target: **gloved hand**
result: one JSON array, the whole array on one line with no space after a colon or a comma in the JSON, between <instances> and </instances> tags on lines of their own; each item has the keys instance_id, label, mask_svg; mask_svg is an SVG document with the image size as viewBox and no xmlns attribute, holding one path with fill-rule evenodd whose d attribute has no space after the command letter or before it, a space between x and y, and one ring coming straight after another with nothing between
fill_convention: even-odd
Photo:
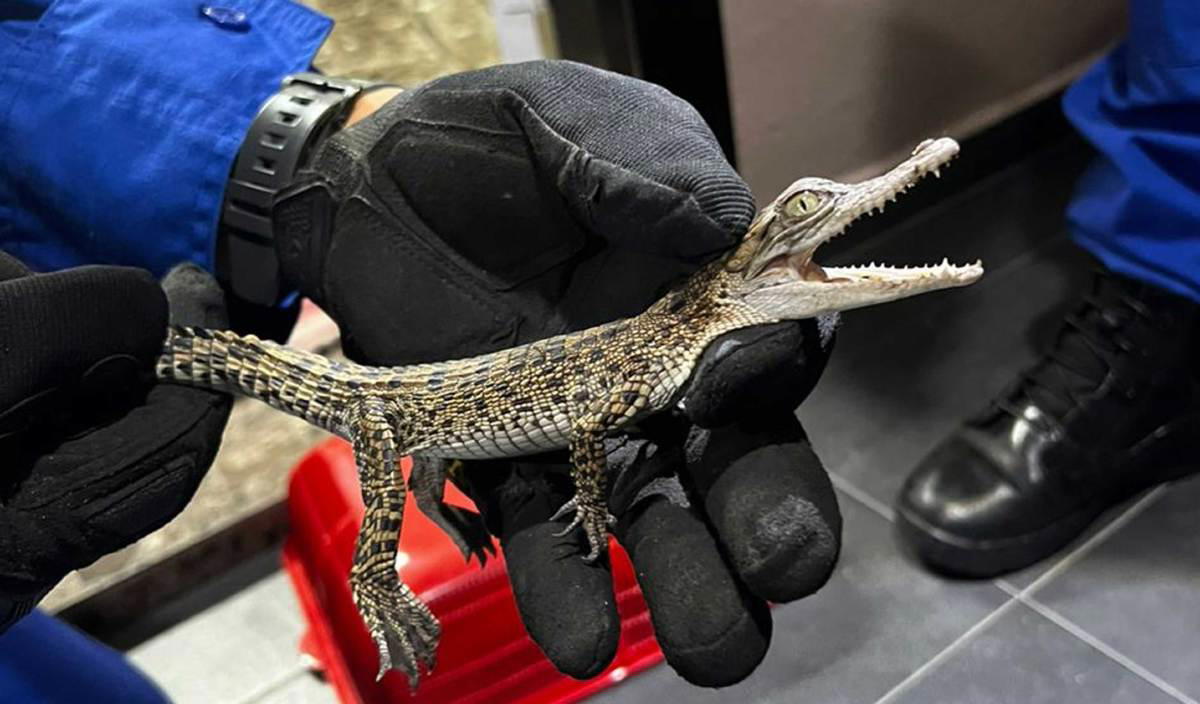
<instances>
[{"instance_id":1,"label":"gloved hand","mask_svg":"<svg viewBox=\"0 0 1200 704\"><path fill-rule=\"evenodd\" d=\"M276 240L286 275L340 324L347 355L362 362L391 365L466 357L642 312L668 285L735 244L755 213L751 193L725 160L708 126L690 106L660 87L569 62L535 62L484 69L442 78L393 99L374 114L330 137L275 206ZM615 533L632 556L667 661L692 683L715 686L733 683L751 673L765 653L772 627L765 600L788 601L812 593L826 581L839 553L841 521L832 487L792 412L820 374L831 340L810 320L739 331L711 345L688 392L686 420L651 423L647 438L614 448L609 460L616 478L610 507L619 520ZM612 660L620 628L606 560L586 565L581 536L553 537L563 526L547 520L572 493L562 453L522 460L471 463L466 471L468 489L503 548L520 612L531 636L560 670L577 678L595 675Z\"/></svg>"},{"instance_id":2,"label":"gloved hand","mask_svg":"<svg viewBox=\"0 0 1200 704\"><path fill-rule=\"evenodd\" d=\"M189 265L177 267L160 284L141 269L93 266L35 276L16 260L0 252L0 457L4 458L0 473L0 632L24 615L67 573L131 543L166 523L186 505L215 455L231 404L228 395L167 385L151 387L153 362L159 353L168 321L219 327L226 321L220 289L208 275Z\"/></svg>"}]
</instances>

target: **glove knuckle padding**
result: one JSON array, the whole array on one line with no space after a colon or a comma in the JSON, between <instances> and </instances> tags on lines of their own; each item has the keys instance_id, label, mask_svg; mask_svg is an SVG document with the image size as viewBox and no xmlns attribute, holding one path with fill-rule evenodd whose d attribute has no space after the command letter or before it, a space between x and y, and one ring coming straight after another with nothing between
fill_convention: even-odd
<instances>
[{"instance_id":1,"label":"glove knuckle padding","mask_svg":"<svg viewBox=\"0 0 1200 704\"><path fill-rule=\"evenodd\" d=\"M162 386L152 390L144 404L111 423L77 438L53 444L53 452L43 452L44 447L28 446L10 469L22 480L9 490L0 517L4 544L0 548L0 587L4 578L53 583L72 570L85 566L99 557L131 543L168 522L189 501L216 453L219 436L228 415L229 401L213 393L198 399L189 389Z\"/></svg>"},{"instance_id":2,"label":"glove knuckle padding","mask_svg":"<svg viewBox=\"0 0 1200 704\"><path fill-rule=\"evenodd\" d=\"M436 237L397 236L397 230L366 202L355 198L341 207L342 222L352 223L354 236L339 238L327 252L325 290L330 314L339 322L346 340L348 354L380 364L399 364L435 360L513 345L518 319L506 300L490 292L475 269L456 260ZM406 232L425 229L418 222L410 219Z\"/></svg>"},{"instance_id":3,"label":"glove knuckle padding","mask_svg":"<svg viewBox=\"0 0 1200 704\"><path fill-rule=\"evenodd\" d=\"M707 255L730 245L748 225L754 213L753 200L746 185L727 163L711 130L692 106L660 86L586 65L564 61L537 61L500 66L452 75L433 82L421 90L489 92L518 119L532 149L571 205L602 233L622 243L685 256ZM639 233L654 231L655 241L636 242Z\"/></svg>"},{"instance_id":4,"label":"glove knuckle padding","mask_svg":"<svg viewBox=\"0 0 1200 704\"><path fill-rule=\"evenodd\" d=\"M369 119L333 137L321 149L305 182L285 194L275 207L276 232L285 269L340 325L349 356L379 364L403 364L511 346L519 319L506 298L496 294L509 286L468 261L428 226L387 171L388 158L374 158L374 154L404 147L400 142L381 142L384 136L401 138L407 123L388 120L401 106L391 103ZM433 155L436 150L421 149L409 158L420 160ZM456 210L478 206L455 199L451 206ZM494 234L490 229L475 233L482 241Z\"/></svg>"},{"instance_id":5,"label":"glove knuckle padding","mask_svg":"<svg viewBox=\"0 0 1200 704\"><path fill-rule=\"evenodd\" d=\"M421 220L452 252L486 274L489 289L508 290L564 262L583 248L586 236L572 216L573 199L557 191L558 165L538 154L538 141L528 133L529 111L519 96L506 89L442 89L434 85L418 90L405 105L404 115L392 125L382 164L404 200Z\"/></svg>"}]
</instances>

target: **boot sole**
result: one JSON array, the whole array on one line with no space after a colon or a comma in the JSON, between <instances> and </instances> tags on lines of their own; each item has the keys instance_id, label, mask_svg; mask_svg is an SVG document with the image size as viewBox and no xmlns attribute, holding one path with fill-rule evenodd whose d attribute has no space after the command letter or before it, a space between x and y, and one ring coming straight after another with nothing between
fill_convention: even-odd
<instances>
[{"instance_id":1,"label":"boot sole","mask_svg":"<svg viewBox=\"0 0 1200 704\"><path fill-rule=\"evenodd\" d=\"M952 534L907 511L903 506L897 506L897 526L902 539L911 547L922 562L935 571L948 576L974 578L990 578L1023 568L1052 555L1077 537L1102 514L1114 505L1152 487L1200 472L1200 415L1191 415L1161 428L1141 442L1123 458L1116 473L1130 479L1112 487L1084 506L1035 531L1003 538L980 540Z\"/></svg>"}]
</instances>

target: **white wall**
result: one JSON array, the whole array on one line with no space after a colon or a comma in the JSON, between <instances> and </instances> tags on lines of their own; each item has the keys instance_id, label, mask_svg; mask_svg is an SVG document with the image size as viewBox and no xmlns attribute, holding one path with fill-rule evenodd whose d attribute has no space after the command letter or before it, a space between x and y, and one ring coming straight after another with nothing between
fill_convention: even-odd
<instances>
[{"instance_id":1,"label":"white wall","mask_svg":"<svg viewBox=\"0 0 1200 704\"><path fill-rule=\"evenodd\" d=\"M768 198L799 176L855 177L870 172L906 153L924 137L945 134L962 138L1047 95L1069 82L1119 37L1124 27L1125 0L956 0L722 0L723 25L739 168L760 198Z\"/></svg>"}]
</instances>

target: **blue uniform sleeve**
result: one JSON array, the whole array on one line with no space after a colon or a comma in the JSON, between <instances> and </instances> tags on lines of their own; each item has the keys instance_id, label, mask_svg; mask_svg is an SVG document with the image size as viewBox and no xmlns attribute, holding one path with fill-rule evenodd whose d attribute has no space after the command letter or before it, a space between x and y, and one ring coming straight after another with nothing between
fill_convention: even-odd
<instances>
[{"instance_id":1,"label":"blue uniform sleeve","mask_svg":"<svg viewBox=\"0 0 1200 704\"><path fill-rule=\"evenodd\" d=\"M41 271L88 263L126 264L147 268L159 276L177 262L189 260L212 269L217 219L228 173L247 128L260 107L288 73L306 70L333 23L327 18L288 0L232 0L217 7L195 2L155 0L62 0L26 3L0 3L0 142L6 152L0 162L0 247Z\"/></svg>"}]
</instances>

